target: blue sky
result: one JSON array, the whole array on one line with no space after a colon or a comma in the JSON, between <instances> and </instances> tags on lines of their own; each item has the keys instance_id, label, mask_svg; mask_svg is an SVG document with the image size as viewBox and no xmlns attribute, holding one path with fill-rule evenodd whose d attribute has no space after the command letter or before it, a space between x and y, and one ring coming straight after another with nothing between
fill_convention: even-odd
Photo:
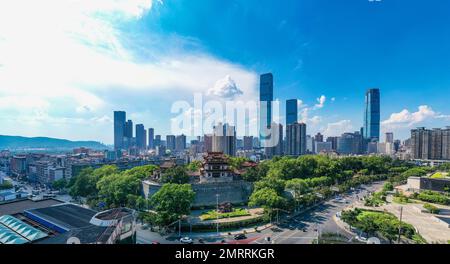
<instances>
[{"instance_id":1,"label":"blue sky","mask_svg":"<svg viewBox=\"0 0 450 264\"><path fill-rule=\"evenodd\" d=\"M154 0L110 1L103 0L71 2L50 0L26 4L30 7L25 11L21 2L0 3L0 134L99 140L108 143L112 143L112 110L125 110L133 121L155 129L156 135L170 133L171 105L176 100L192 101L193 93L200 92L212 98L251 100L257 98L258 78L259 73L272 72L275 80L274 96L282 101L296 97L302 101L299 119L307 123L309 134L321 132L331 136L362 127L365 89L376 87L381 89L383 131L393 131L398 138L407 138L411 128L416 126L439 127L450 125L450 106L447 101L450 90L450 2L440 0L384 0L378 3L365 0L289 0L285 1L253 0L231 0L227 1L195 0L158 1Z\"/></svg>"}]
</instances>

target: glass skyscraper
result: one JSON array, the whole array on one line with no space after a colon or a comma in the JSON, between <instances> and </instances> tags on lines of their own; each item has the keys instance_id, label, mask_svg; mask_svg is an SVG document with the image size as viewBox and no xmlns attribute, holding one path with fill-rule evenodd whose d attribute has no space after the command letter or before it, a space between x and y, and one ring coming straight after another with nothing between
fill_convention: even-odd
<instances>
[{"instance_id":1,"label":"glass skyscraper","mask_svg":"<svg viewBox=\"0 0 450 264\"><path fill-rule=\"evenodd\" d=\"M364 138L368 140L374 140L379 141L380 137L380 93L379 89L375 88L376 89L370 89L366 92L365 99L365 103L364 126Z\"/></svg>"},{"instance_id":2,"label":"glass skyscraper","mask_svg":"<svg viewBox=\"0 0 450 264\"><path fill-rule=\"evenodd\" d=\"M293 123L297 122L298 116L298 103L297 99L291 99L286 101L286 125L295 124Z\"/></svg>"},{"instance_id":3,"label":"glass skyscraper","mask_svg":"<svg viewBox=\"0 0 450 264\"><path fill-rule=\"evenodd\" d=\"M125 133L126 113L123 111L114 111L114 148L117 150L123 149L124 137Z\"/></svg>"},{"instance_id":4,"label":"glass skyscraper","mask_svg":"<svg viewBox=\"0 0 450 264\"><path fill-rule=\"evenodd\" d=\"M260 115L259 119L260 125L260 129L259 133L260 135L260 139L264 140L268 136L265 132L270 126L272 122L272 112L273 90L273 77L272 73L267 73L260 76Z\"/></svg>"}]
</instances>

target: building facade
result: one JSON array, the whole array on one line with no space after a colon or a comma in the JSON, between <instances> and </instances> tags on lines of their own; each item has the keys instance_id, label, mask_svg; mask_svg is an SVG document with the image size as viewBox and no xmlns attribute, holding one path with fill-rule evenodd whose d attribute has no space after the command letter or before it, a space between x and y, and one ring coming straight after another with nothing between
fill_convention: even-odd
<instances>
[{"instance_id":1,"label":"building facade","mask_svg":"<svg viewBox=\"0 0 450 264\"><path fill-rule=\"evenodd\" d=\"M123 149L123 146L125 131L126 113L123 111L114 111L114 148L117 149Z\"/></svg>"},{"instance_id":2,"label":"building facade","mask_svg":"<svg viewBox=\"0 0 450 264\"><path fill-rule=\"evenodd\" d=\"M291 99L286 101L286 125L288 125L296 123L298 120L298 100L296 99Z\"/></svg>"},{"instance_id":3,"label":"building facade","mask_svg":"<svg viewBox=\"0 0 450 264\"><path fill-rule=\"evenodd\" d=\"M375 88L376 89L370 89L366 92L365 99L364 127L363 131L363 135L366 140L370 140L379 141L380 137L380 93L379 89Z\"/></svg>"},{"instance_id":4,"label":"building facade","mask_svg":"<svg viewBox=\"0 0 450 264\"><path fill-rule=\"evenodd\" d=\"M265 132L270 126L272 122L272 112L273 90L273 76L271 73L267 73L260 76L260 95L259 128L260 128L259 133L261 141L267 137Z\"/></svg>"},{"instance_id":5,"label":"building facade","mask_svg":"<svg viewBox=\"0 0 450 264\"><path fill-rule=\"evenodd\" d=\"M297 156L306 154L306 124L296 122L296 123L288 125L286 129L286 155Z\"/></svg>"}]
</instances>

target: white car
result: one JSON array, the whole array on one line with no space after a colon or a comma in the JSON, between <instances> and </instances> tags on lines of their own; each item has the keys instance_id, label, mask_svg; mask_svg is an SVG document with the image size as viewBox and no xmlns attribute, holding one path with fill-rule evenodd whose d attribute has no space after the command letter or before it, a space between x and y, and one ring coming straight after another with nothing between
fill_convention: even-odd
<instances>
[{"instance_id":1,"label":"white car","mask_svg":"<svg viewBox=\"0 0 450 264\"><path fill-rule=\"evenodd\" d=\"M184 244L193 244L193 240L191 238L187 237L184 237L180 239L180 242Z\"/></svg>"}]
</instances>

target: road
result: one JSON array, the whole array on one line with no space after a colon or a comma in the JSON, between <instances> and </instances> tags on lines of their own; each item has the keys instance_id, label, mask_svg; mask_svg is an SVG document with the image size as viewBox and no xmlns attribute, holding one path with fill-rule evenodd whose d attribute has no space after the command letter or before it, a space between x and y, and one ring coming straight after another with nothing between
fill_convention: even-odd
<instances>
[{"instance_id":1,"label":"road","mask_svg":"<svg viewBox=\"0 0 450 264\"><path fill-rule=\"evenodd\" d=\"M362 186L354 191L343 195L341 195L342 200L334 198L329 200L318 206L287 221L287 223L279 225L278 228L274 228L264 231L259 234L252 234L262 236L253 243L268 244L266 243L285 244L310 244L317 238L320 233L339 233L351 239L351 235L344 230L341 229L334 221L333 216L340 212L345 208L356 202L359 199L381 188L383 184L381 181L367 186ZM266 241L266 237L270 237L270 242Z\"/></svg>"},{"instance_id":2,"label":"road","mask_svg":"<svg viewBox=\"0 0 450 264\"><path fill-rule=\"evenodd\" d=\"M329 232L342 234L350 239L351 237L346 231L341 229L335 222L333 216L355 202L362 197L381 188L384 182L378 182L372 184L359 187L353 192L341 195L341 200L334 198L327 201L299 215L288 220L284 223L257 233L253 233L247 234L247 239L239 242L240 243L268 244L272 243L281 244L311 244L317 237L319 233L325 233ZM178 234L173 234L169 236L162 236L155 232L151 232L148 230L144 230L139 224L137 235L137 243L146 244L150 244L156 242L163 244L179 244L178 239ZM181 236L188 236L194 239L194 243L199 243L200 238L206 243L220 243L223 239L227 243L236 243L232 236L220 236L219 238L215 232L205 233L190 233L182 233ZM270 243L265 239L270 236Z\"/></svg>"}]
</instances>

